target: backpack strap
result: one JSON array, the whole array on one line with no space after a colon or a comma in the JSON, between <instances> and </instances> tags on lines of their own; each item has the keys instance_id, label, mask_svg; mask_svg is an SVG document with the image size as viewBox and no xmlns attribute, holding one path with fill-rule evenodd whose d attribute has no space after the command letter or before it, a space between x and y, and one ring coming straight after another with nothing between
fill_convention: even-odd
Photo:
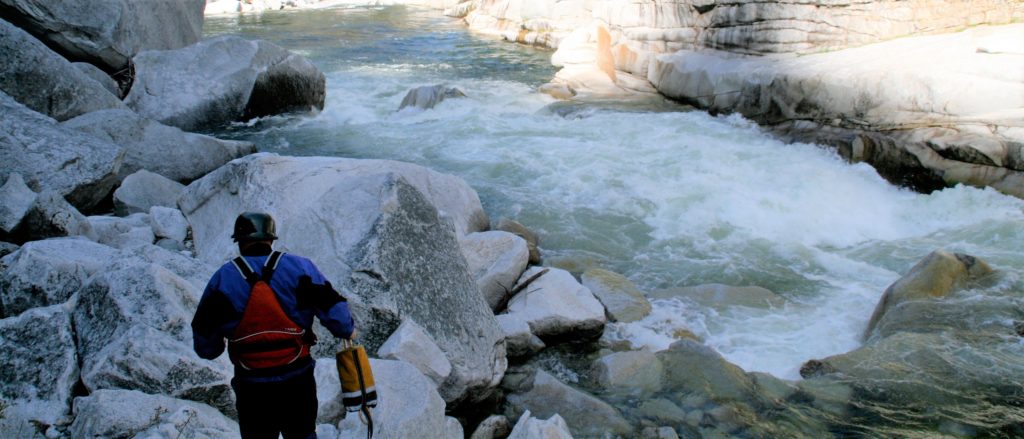
<instances>
[{"instance_id":1,"label":"backpack strap","mask_svg":"<svg viewBox=\"0 0 1024 439\"><path fill-rule=\"evenodd\" d=\"M269 284L270 281L275 271L280 260L284 253L278 251L274 251L267 259L261 274L261 280Z\"/></svg>"},{"instance_id":2,"label":"backpack strap","mask_svg":"<svg viewBox=\"0 0 1024 439\"><path fill-rule=\"evenodd\" d=\"M243 257L239 256L232 260L233 264L242 276L250 285L254 285L259 279L254 272L247 262Z\"/></svg>"},{"instance_id":3,"label":"backpack strap","mask_svg":"<svg viewBox=\"0 0 1024 439\"><path fill-rule=\"evenodd\" d=\"M233 259L232 263L247 282L251 285L255 285L256 282L261 280L269 284L270 280L273 275L280 260L284 253L277 251L273 251L266 261L264 267L260 276L257 276L254 271L245 259L240 256Z\"/></svg>"}]
</instances>

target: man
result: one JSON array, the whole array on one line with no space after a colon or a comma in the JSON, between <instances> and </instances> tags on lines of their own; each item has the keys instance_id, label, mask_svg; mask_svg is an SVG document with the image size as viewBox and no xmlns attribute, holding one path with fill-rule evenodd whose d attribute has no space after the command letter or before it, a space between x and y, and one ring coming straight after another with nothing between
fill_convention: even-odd
<instances>
[{"instance_id":1,"label":"man","mask_svg":"<svg viewBox=\"0 0 1024 439\"><path fill-rule=\"evenodd\" d=\"M346 300L338 294L310 260L298 256L272 251L272 241L277 239L273 217L265 213L247 212L237 216L232 237L238 245L241 256L223 265L211 278L202 296L192 323L195 352L204 359L214 359L224 352L226 339L228 353L235 367L235 375L231 383L235 394L241 434L244 439L278 438L279 432L286 439L315 438L315 421L318 407L314 374L314 361L310 355L310 347L316 342L311 329L314 315L335 337L354 339L355 329Z\"/></svg>"}]
</instances>

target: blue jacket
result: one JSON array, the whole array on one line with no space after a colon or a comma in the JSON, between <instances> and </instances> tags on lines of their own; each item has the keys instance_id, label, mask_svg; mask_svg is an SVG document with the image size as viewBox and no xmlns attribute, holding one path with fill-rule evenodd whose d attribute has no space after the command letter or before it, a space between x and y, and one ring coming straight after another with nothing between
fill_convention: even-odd
<instances>
[{"instance_id":1,"label":"blue jacket","mask_svg":"<svg viewBox=\"0 0 1024 439\"><path fill-rule=\"evenodd\" d=\"M354 323L351 317L347 301L333 289L330 283L309 259L285 253L281 258L271 280L270 284L283 310L292 321L311 333L314 315L336 337L349 339L354 331ZM230 338L241 319L250 295L251 287L235 266L228 261L211 278L203 294L192 322L194 350L203 359L213 359L225 352L225 338ZM276 381L291 378L314 366L310 360L297 369L290 369L277 376L239 377L241 371L236 367L236 377L254 381ZM268 255L243 256L257 276L261 274Z\"/></svg>"}]
</instances>

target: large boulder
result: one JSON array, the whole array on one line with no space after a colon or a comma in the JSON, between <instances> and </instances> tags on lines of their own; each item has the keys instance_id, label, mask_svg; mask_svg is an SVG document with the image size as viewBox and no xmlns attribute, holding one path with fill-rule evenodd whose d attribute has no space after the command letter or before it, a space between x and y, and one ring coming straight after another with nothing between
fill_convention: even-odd
<instances>
[{"instance_id":1,"label":"large boulder","mask_svg":"<svg viewBox=\"0 0 1024 439\"><path fill-rule=\"evenodd\" d=\"M440 390L449 403L469 396L482 397L499 381L505 367L505 345L492 313L480 295L457 245L456 231L469 228L475 218L484 217L475 193L462 180L413 165L386 161L310 157L297 158L257 154L234 161L190 185L178 203L192 226L197 256L213 264L230 258L236 250L230 239L234 216L245 210L265 210L274 216L278 225L278 247L312 259L330 280L349 295L363 333L371 332L377 323L373 308L413 319L433 338L452 364L452 372ZM438 214L443 209L452 221ZM372 353L379 345L366 345Z\"/></svg>"},{"instance_id":2,"label":"large boulder","mask_svg":"<svg viewBox=\"0 0 1024 439\"><path fill-rule=\"evenodd\" d=\"M141 50L154 49L175 49L196 43L201 37L205 0L185 0L169 2L150 2L142 4L128 0L96 0L85 3L73 0L1 0L0 9L8 17L69 59L79 61L86 61L101 66L109 72L116 72L127 68L132 57Z\"/></svg>"},{"instance_id":3,"label":"large boulder","mask_svg":"<svg viewBox=\"0 0 1024 439\"><path fill-rule=\"evenodd\" d=\"M509 232L497 231L487 231L467 235L459 241L464 256L485 300L492 309L498 308L499 304L506 303L508 294L515 285L516 281L525 269L529 258L528 248L525 240Z\"/></svg>"},{"instance_id":4,"label":"large boulder","mask_svg":"<svg viewBox=\"0 0 1024 439\"><path fill-rule=\"evenodd\" d=\"M569 272L556 268L545 268L550 271L545 273L528 285L526 289L518 294L509 301L507 313L526 321L529 325L532 333L541 338L555 338L600 335L606 321L604 308L589 290L578 282ZM521 275L520 283L541 271L542 267L532 267Z\"/></svg>"},{"instance_id":5,"label":"large boulder","mask_svg":"<svg viewBox=\"0 0 1024 439\"><path fill-rule=\"evenodd\" d=\"M939 250L931 253L911 268L909 272L886 289L875 308L865 333L865 338L870 337L877 324L891 308L908 301L947 297L952 293L980 281L993 272L992 268L985 262L972 256Z\"/></svg>"},{"instance_id":6,"label":"large boulder","mask_svg":"<svg viewBox=\"0 0 1024 439\"><path fill-rule=\"evenodd\" d=\"M114 209L115 213L121 216L127 216L136 213L148 213L153 207L158 206L170 208L176 207L178 198L184 190L185 186L161 175L145 170L140 170L127 176L113 194Z\"/></svg>"},{"instance_id":7,"label":"large boulder","mask_svg":"<svg viewBox=\"0 0 1024 439\"><path fill-rule=\"evenodd\" d=\"M74 405L75 419L69 429L70 437L83 438L111 437L210 438L220 438L239 437L238 424L208 405L157 395L152 395L130 390L99 390L87 396L76 398Z\"/></svg>"},{"instance_id":8,"label":"large boulder","mask_svg":"<svg viewBox=\"0 0 1024 439\"><path fill-rule=\"evenodd\" d=\"M76 292L80 290L94 274L104 270L117 253L115 249L83 239L75 238L57 238L30 242L3 258L0 263L0 317L16 315L32 308L64 303Z\"/></svg>"},{"instance_id":9,"label":"large boulder","mask_svg":"<svg viewBox=\"0 0 1024 439\"><path fill-rule=\"evenodd\" d=\"M510 387L506 400L510 417L517 418L528 410L539 417L549 417L560 414L576 434L586 437L601 437L606 433L632 438L633 429L629 422L612 406L591 395L563 383L543 370L530 370L524 368L516 373L526 377L511 376L502 386Z\"/></svg>"},{"instance_id":10,"label":"large boulder","mask_svg":"<svg viewBox=\"0 0 1024 439\"><path fill-rule=\"evenodd\" d=\"M444 354L432 339L424 332L423 328L412 320L408 319L402 323L392 336L377 350L377 354L383 359L401 360L413 365L422 373L438 385L442 384L447 378L451 372L451 365Z\"/></svg>"},{"instance_id":11,"label":"large boulder","mask_svg":"<svg viewBox=\"0 0 1024 439\"><path fill-rule=\"evenodd\" d=\"M0 175L8 175L13 172L21 174L27 186L37 192L47 189L56 190L78 209L87 213L108 196L117 180L117 175L124 156L123 147L80 132L62 127L54 120L20 104L8 95L0 91L0 111L4 116L0 121L0 153L4 158L0 168Z\"/></svg>"},{"instance_id":12,"label":"large boulder","mask_svg":"<svg viewBox=\"0 0 1024 439\"><path fill-rule=\"evenodd\" d=\"M650 313L652 308L645 296L635 285L622 275L604 269L592 269L587 271L581 276L582 284L590 290L604 306L607 313L613 321L628 323L642 319Z\"/></svg>"},{"instance_id":13,"label":"large boulder","mask_svg":"<svg viewBox=\"0 0 1024 439\"><path fill-rule=\"evenodd\" d=\"M61 121L92 111L111 108L124 108L124 104L100 84L27 33L4 20L0 20L0 51L5 55L0 60L0 89L31 109Z\"/></svg>"},{"instance_id":14,"label":"large boulder","mask_svg":"<svg viewBox=\"0 0 1024 439\"><path fill-rule=\"evenodd\" d=\"M379 400L378 405L374 412L374 436L399 438L414 437L445 438L446 434L445 404L435 389L432 381L424 376L413 366L401 361L371 359L370 364L374 374ZM341 437L367 437L366 425L359 420L359 416L353 414L344 418L340 425ZM332 363L328 360L318 360L323 363Z\"/></svg>"},{"instance_id":15,"label":"large boulder","mask_svg":"<svg viewBox=\"0 0 1024 439\"><path fill-rule=\"evenodd\" d=\"M144 117L124 108L91 112L66 121L62 125L96 136L101 139L124 146L126 150L124 161L118 175L120 180L139 170L145 170L179 182L189 182L210 172L233 159L255 152L255 146L250 142L222 140L209 136L186 132Z\"/></svg>"},{"instance_id":16,"label":"large boulder","mask_svg":"<svg viewBox=\"0 0 1024 439\"><path fill-rule=\"evenodd\" d=\"M26 421L31 421L35 424L52 425L67 419L70 413L74 388L78 380L79 370L70 315L66 305L57 305L49 307L33 309L19 316L0 320L0 348L4 353L0 358L0 396L11 405L26 407L29 411ZM4 424L0 415L0 437L15 437L11 433L22 426Z\"/></svg>"},{"instance_id":17,"label":"large boulder","mask_svg":"<svg viewBox=\"0 0 1024 439\"><path fill-rule=\"evenodd\" d=\"M96 242L119 249L135 247L141 245L155 243L156 237L150 224L149 214L137 213L124 217L98 215L88 217Z\"/></svg>"},{"instance_id":18,"label":"large boulder","mask_svg":"<svg viewBox=\"0 0 1024 439\"><path fill-rule=\"evenodd\" d=\"M14 242L23 242L54 237L77 236L85 236L95 240L95 235L87 218L68 202L56 190L46 190L38 195L19 225L10 235Z\"/></svg>"},{"instance_id":19,"label":"large boulder","mask_svg":"<svg viewBox=\"0 0 1024 439\"><path fill-rule=\"evenodd\" d=\"M232 36L223 36L210 39L182 49L161 51L143 51L134 58L136 75L134 85L124 100L130 107L145 117L189 131L239 120L292 111L308 111L312 108L322 109L325 97L325 76L308 60L271 43L263 41L251 41Z\"/></svg>"}]
</instances>

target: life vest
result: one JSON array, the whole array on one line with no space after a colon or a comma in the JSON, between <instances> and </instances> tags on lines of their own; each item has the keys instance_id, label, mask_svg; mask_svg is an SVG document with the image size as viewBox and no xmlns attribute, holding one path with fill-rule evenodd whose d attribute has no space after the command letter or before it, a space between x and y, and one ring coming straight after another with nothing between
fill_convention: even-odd
<instances>
[{"instance_id":1,"label":"life vest","mask_svg":"<svg viewBox=\"0 0 1024 439\"><path fill-rule=\"evenodd\" d=\"M270 286L270 281L283 253L275 251L268 257L260 276L256 275L243 257L237 257L232 262L251 287L250 295L241 319L228 342L228 351L230 359L236 366L249 370L274 368L288 365L310 355L313 338L307 335L307 331L287 316Z\"/></svg>"}]
</instances>

